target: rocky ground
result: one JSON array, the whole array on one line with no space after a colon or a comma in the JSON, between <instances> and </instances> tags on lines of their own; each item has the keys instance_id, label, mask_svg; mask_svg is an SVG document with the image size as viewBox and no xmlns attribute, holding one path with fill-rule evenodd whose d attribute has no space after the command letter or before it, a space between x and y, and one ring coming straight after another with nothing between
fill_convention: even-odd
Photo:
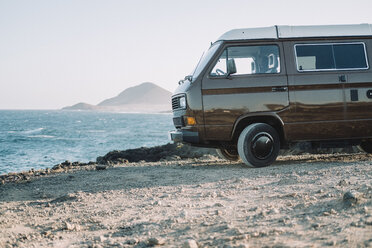
<instances>
[{"instance_id":1,"label":"rocky ground","mask_svg":"<svg viewBox=\"0 0 372 248\"><path fill-rule=\"evenodd\" d=\"M348 247L372 247L372 155L357 153L353 154L293 155L281 156L274 165L264 168L249 168L242 164L223 161L212 155L205 155L195 159L185 158L175 155L157 162L131 162L124 160L98 165L94 163L82 164L65 162L49 170L30 171L27 176L16 174L3 176L0 188L0 247L199 247L316 247L325 246Z\"/></svg>"}]
</instances>

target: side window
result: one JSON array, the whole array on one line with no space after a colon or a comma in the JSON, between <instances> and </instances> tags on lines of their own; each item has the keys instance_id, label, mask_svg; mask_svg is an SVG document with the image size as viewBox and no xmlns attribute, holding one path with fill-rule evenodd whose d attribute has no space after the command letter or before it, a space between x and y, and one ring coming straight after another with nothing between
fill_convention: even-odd
<instances>
[{"instance_id":1,"label":"side window","mask_svg":"<svg viewBox=\"0 0 372 248\"><path fill-rule=\"evenodd\" d=\"M297 71L310 71L333 70L367 69L369 68L366 55L365 43L357 42L359 43L339 43L317 44L296 44L295 48L297 67Z\"/></svg>"},{"instance_id":2,"label":"side window","mask_svg":"<svg viewBox=\"0 0 372 248\"><path fill-rule=\"evenodd\" d=\"M278 46L274 45L265 45L261 46L234 46L226 48L220 57L217 61L210 74L210 76L214 76L241 75L259 74L266 73L280 73L280 63L279 50Z\"/></svg>"}]
</instances>

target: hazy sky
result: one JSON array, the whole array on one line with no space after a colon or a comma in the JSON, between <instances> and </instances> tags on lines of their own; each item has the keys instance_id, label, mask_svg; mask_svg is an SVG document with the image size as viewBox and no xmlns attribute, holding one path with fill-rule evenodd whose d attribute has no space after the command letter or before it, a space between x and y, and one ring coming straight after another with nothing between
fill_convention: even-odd
<instances>
[{"instance_id":1,"label":"hazy sky","mask_svg":"<svg viewBox=\"0 0 372 248\"><path fill-rule=\"evenodd\" d=\"M336 1L318 0L301 1L295 0L262 0L258 1L242 0L138 0L134 1L122 0L0 0L0 109L53 109L81 102L96 104L105 99L116 95L126 88L144 82L153 82L171 91L176 88L178 80L190 73L198 61L203 51L224 32L236 28L284 25L339 24L372 23L372 0L340 0Z\"/></svg>"}]
</instances>

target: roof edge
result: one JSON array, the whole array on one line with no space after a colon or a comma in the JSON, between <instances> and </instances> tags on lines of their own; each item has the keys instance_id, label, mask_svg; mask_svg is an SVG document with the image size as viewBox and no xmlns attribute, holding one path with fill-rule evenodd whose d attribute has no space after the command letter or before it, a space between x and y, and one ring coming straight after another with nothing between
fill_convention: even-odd
<instances>
[{"instance_id":1,"label":"roof edge","mask_svg":"<svg viewBox=\"0 0 372 248\"><path fill-rule=\"evenodd\" d=\"M224 40L246 40L269 39L297 38L324 37L339 37L346 36L344 37L363 36L372 36L372 24L346 24L342 25L324 25L302 26L279 25L266 27L235 29L229 31L220 36L217 41Z\"/></svg>"}]
</instances>

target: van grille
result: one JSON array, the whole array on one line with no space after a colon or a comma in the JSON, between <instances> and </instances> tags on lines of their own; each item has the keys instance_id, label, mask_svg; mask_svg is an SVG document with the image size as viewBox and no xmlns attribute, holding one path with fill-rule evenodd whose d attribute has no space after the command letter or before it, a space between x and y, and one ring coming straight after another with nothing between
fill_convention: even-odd
<instances>
[{"instance_id":1,"label":"van grille","mask_svg":"<svg viewBox=\"0 0 372 248\"><path fill-rule=\"evenodd\" d=\"M174 119L173 117L173 122L175 127L178 128L185 126L184 123L184 121L182 117L175 117Z\"/></svg>"},{"instance_id":2,"label":"van grille","mask_svg":"<svg viewBox=\"0 0 372 248\"><path fill-rule=\"evenodd\" d=\"M172 110L176 110L181 108L180 105L180 96L175 96L177 97L173 97L172 100Z\"/></svg>"}]
</instances>

